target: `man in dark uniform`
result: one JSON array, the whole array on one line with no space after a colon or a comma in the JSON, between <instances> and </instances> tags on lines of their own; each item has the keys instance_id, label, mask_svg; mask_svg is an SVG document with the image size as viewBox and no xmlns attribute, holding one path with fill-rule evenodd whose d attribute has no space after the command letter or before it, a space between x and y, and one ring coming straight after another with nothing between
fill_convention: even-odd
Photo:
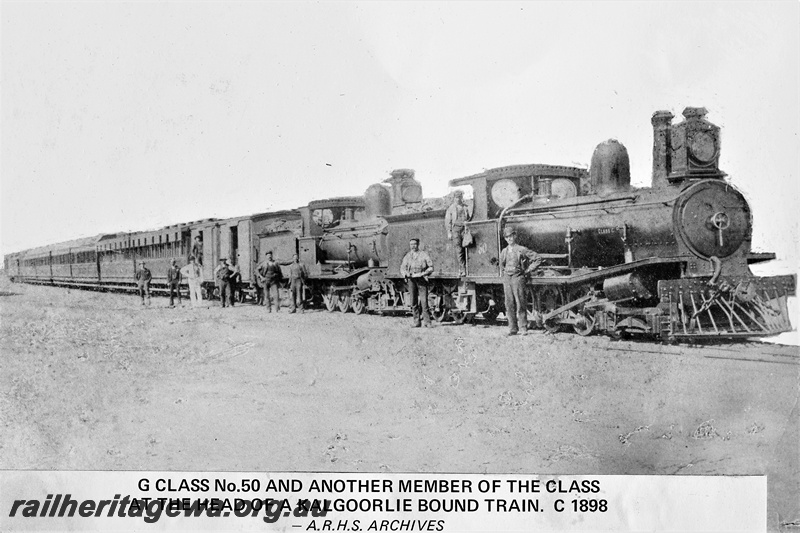
<instances>
[{"instance_id":1,"label":"man in dark uniform","mask_svg":"<svg viewBox=\"0 0 800 533\"><path fill-rule=\"evenodd\" d=\"M431 327L431 320L428 308L428 299L429 287L428 278L434 271L433 263L428 253L419 249L419 239L415 238L409 241L410 250L404 257L401 264L400 271L407 283L413 318L413 327L421 327L420 318L424 323L425 327Z\"/></svg>"},{"instance_id":2,"label":"man in dark uniform","mask_svg":"<svg viewBox=\"0 0 800 533\"><path fill-rule=\"evenodd\" d=\"M228 267L226 259L222 258L221 257L219 266L214 270L215 278L219 293L220 300L222 308L226 307L226 302L230 297L230 283L229 283L231 272ZM233 305L232 301L230 305Z\"/></svg>"},{"instance_id":3,"label":"man in dark uniform","mask_svg":"<svg viewBox=\"0 0 800 533\"><path fill-rule=\"evenodd\" d=\"M465 230L465 224L470 218L468 207L463 201L463 192L457 189L454 193L453 202L448 208L445 215L445 225L448 240L450 240L455 251L459 266L459 276L466 276L466 256L463 241Z\"/></svg>"},{"instance_id":4,"label":"man in dark uniform","mask_svg":"<svg viewBox=\"0 0 800 533\"><path fill-rule=\"evenodd\" d=\"M275 305L275 312L279 312L280 307L279 284L283 277L280 265L273 260L273 253L269 251L265 254L265 259L258 267L258 271L262 278L262 282L264 295L264 303L268 308L269 312L272 312L272 302L274 297Z\"/></svg>"},{"instance_id":5,"label":"man in dark uniform","mask_svg":"<svg viewBox=\"0 0 800 533\"><path fill-rule=\"evenodd\" d=\"M170 307L174 307L174 297L177 293L178 305L182 304L181 300L180 285L182 278L181 270L177 265L177 261L173 258L167 272L167 280L170 297Z\"/></svg>"},{"instance_id":6,"label":"man in dark uniform","mask_svg":"<svg viewBox=\"0 0 800 533\"><path fill-rule=\"evenodd\" d=\"M142 301L142 305L145 305L145 297L148 307L151 303L149 286L152 278L151 272L146 266L145 262L141 260L139 269L135 274L135 279L137 283L139 295L141 296Z\"/></svg>"},{"instance_id":7,"label":"man in dark uniform","mask_svg":"<svg viewBox=\"0 0 800 533\"><path fill-rule=\"evenodd\" d=\"M291 297L291 302L290 313L295 313L298 306L301 313L304 313L304 296L303 289L307 275L307 271L304 265L300 263L298 254L294 254L292 262L289 265L290 275L289 273Z\"/></svg>"},{"instance_id":8,"label":"man in dark uniform","mask_svg":"<svg viewBox=\"0 0 800 533\"><path fill-rule=\"evenodd\" d=\"M508 245L500 252L500 265L503 276L503 282L505 301L505 313L508 319L509 327L509 335L516 335L519 331L523 335L527 333L526 274L538 267L541 261L537 254L529 249L516 243L516 231L510 227L505 227L504 235Z\"/></svg>"}]
</instances>

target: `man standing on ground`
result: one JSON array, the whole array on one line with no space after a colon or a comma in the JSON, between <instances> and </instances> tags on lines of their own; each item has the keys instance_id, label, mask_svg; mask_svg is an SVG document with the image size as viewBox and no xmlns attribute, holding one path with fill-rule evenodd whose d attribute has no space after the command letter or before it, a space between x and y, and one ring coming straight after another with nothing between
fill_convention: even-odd
<instances>
[{"instance_id":1,"label":"man standing on ground","mask_svg":"<svg viewBox=\"0 0 800 533\"><path fill-rule=\"evenodd\" d=\"M142 305L145 305L145 297L146 299L146 304L148 307L151 303L149 286L152 278L151 272L146 266L145 261L140 261L140 268L135 275L135 279L137 283L139 295L141 296L142 301Z\"/></svg>"},{"instance_id":2,"label":"man standing on ground","mask_svg":"<svg viewBox=\"0 0 800 533\"><path fill-rule=\"evenodd\" d=\"M170 307L174 307L174 297L177 293L178 305L182 305L180 289L180 284L182 280L182 276L180 268L177 265L177 261L173 258L167 272L167 280L170 298Z\"/></svg>"},{"instance_id":3,"label":"man standing on ground","mask_svg":"<svg viewBox=\"0 0 800 533\"><path fill-rule=\"evenodd\" d=\"M239 266L235 265L231 272L229 281L230 285L230 300L232 307L239 297L239 295L241 280L242 279Z\"/></svg>"},{"instance_id":4,"label":"man standing on ground","mask_svg":"<svg viewBox=\"0 0 800 533\"><path fill-rule=\"evenodd\" d=\"M509 327L509 335L515 335L520 332L524 336L527 332L527 317L526 274L538 267L541 261L536 253L525 247L516 243L516 231L510 227L506 227L503 234L508 244L500 253L500 265L503 277L503 282L505 301L505 313L508 319Z\"/></svg>"},{"instance_id":5,"label":"man standing on ground","mask_svg":"<svg viewBox=\"0 0 800 533\"><path fill-rule=\"evenodd\" d=\"M230 297L230 285L229 281L231 272L228 267L226 259L222 258L221 257L219 266L215 270L215 278L219 293L220 302L222 307L226 307L226 302Z\"/></svg>"},{"instance_id":6,"label":"man standing on ground","mask_svg":"<svg viewBox=\"0 0 800 533\"><path fill-rule=\"evenodd\" d=\"M463 192L457 189L454 193L453 202L448 208L445 215L445 226L447 233L448 240L450 240L455 251L459 267L459 276L466 276L466 258L465 249L463 243L463 238L465 231L465 224L470 218L468 207L463 201Z\"/></svg>"},{"instance_id":7,"label":"man standing on ground","mask_svg":"<svg viewBox=\"0 0 800 533\"><path fill-rule=\"evenodd\" d=\"M301 313L304 313L304 286L307 275L307 271L304 265L300 263L298 254L294 254L292 262L289 265L290 274L289 275L290 280L291 302L290 313L295 313L298 306Z\"/></svg>"},{"instance_id":8,"label":"man standing on ground","mask_svg":"<svg viewBox=\"0 0 800 533\"><path fill-rule=\"evenodd\" d=\"M182 268L181 272L188 280L190 301L193 307L199 307L202 300L202 270L199 264L195 260L194 256L190 256L188 265Z\"/></svg>"},{"instance_id":9,"label":"man standing on ground","mask_svg":"<svg viewBox=\"0 0 800 533\"><path fill-rule=\"evenodd\" d=\"M419 238L414 238L409 241L410 250L404 257L402 261L400 271L407 283L409 296L413 315L413 327L420 327L420 318L424 323L426 328L431 326L431 320L428 308L428 301L429 285L428 278L434 271L433 263L428 253L419 249Z\"/></svg>"},{"instance_id":10,"label":"man standing on ground","mask_svg":"<svg viewBox=\"0 0 800 533\"><path fill-rule=\"evenodd\" d=\"M283 277L280 265L273 260L273 253L269 250L265 256L265 260L258 266L258 272L262 277L262 281L264 297L264 305L268 306L268 311L272 313L272 302L274 297L275 305L275 312L279 312L280 306L279 284Z\"/></svg>"}]
</instances>

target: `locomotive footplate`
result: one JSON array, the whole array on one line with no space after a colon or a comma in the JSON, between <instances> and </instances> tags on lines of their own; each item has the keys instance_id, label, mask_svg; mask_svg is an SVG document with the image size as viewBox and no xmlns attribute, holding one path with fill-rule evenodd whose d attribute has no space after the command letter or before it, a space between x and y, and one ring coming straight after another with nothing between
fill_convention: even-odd
<instances>
[{"instance_id":1,"label":"locomotive footplate","mask_svg":"<svg viewBox=\"0 0 800 533\"><path fill-rule=\"evenodd\" d=\"M662 321L661 335L668 338L734 337L754 337L778 334L792 329L787 306L787 297L796 294L796 277L791 275L768 277L722 277L712 284L706 279L663 280L658 282L660 305L666 315Z\"/></svg>"}]
</instances>

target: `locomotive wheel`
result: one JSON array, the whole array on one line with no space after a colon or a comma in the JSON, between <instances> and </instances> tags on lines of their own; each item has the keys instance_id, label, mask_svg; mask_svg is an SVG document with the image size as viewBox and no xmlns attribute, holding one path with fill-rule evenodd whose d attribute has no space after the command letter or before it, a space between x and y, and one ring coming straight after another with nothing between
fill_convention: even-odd
<instances>
[{"instance_id":1,"label":"locomotive wheel","mask_svg":"<svg viewBox=\"0 0 800 533\"><path fill-rule=\"evenodd\" d=\"M367 311L367 306L365 300L359 296L354 296L352 300L351 304L353 312L358 315L363 314Z\"/></svg>"},{"instance_id":2,"label":"locomotive wheel","mask_svg":"<svg viewBox=\"0 0 800 533\"><path fill-rule=\"evenodd\" d=\"M609 331L609 335L615 340L625 340L630 338L630 334L625 329L621 328L615 328Z\"/></svg>"},{"instance_id":3,"label":"locomotive wheel","mask_svg":"<svg viewBox=\"0 0 800 533\"><path fill-rule=\"evenodd\" d=\"M445 303L444 292L444 287L440 285L431 288L428 299L429 312L435 321L440 322L446 321L450 314L449 310Z\"/></svg>"},{"instance_id":4,"label":"locomotive wheel","mask_svg":"<svg viewBox=\"0 0 800 533\"><path fill-rule=\"evenodd\" d=\"M587 336L591 334L594 330L595 321L594 316L580 314L577 319L577 323L573 324L573 328L575 332L582 336Z\"/></svg>"},{"instance_id":5,"label":"locomotive wheel","mask_svg":"<svg viewBox=\"0 0 800 533\"><path fill-rule=\"evenodd\" d=\"M556 322L555 318L545 321L543 325L545 330L550 333L556 333L561 331L562 327L560 323Z\"/></svg>"},{"instance_id":6,"label":"locomotive wheel","mask_svg":"<svg viewBox=\"0 0 800 533\"><path fill-rule=\"evenodd\" d=\"M490 322L494 322L499 314L499 310L498 310L496 305L494 305L489 307L486 311L482 312L482 316L485 321Z\"/></svg>"},{"instance_id":7,"label":"locomotive wheel","mask_svg":"<svg viewBox=\"0 0 800 533\"><path fill-rule=\"evenodd\" d=\"M557 288L550 286L545 286L538 293L538 305L536 309L542 316L563 305L563 299L561 293ZM558 321L558 317L553 317L543 323L545 330L551 333L555 333L561 330L562 326Z\"/></svg>"},{"instance_id":8,"label":"locomotive wheel","mask_svg":"<svg viewBox=\"0 0 800 533\"><path fill-rule=\"evenodd\" d=\"M443 322L447 320L450 316L449 310L445 307L438 308L436 307L429 307L429 311L433 319L438 322Z\"/></svg>"},{"instance_id":9,"label":"locomotive wheel","mask_svg":"<svg viewBox=\"0 0 800 533\"><path fill-rule=\"evenodd\" d=\"M333 312L337 309L338 300L335 293L331 291L322 295L323 301L326 308L328 312Z\"/></svg>"},{"instance_id":10,"label":"locomotive wheel","mask_svg":"<svg viewBox=\"0 0 800 533\"><path fill-rule=\"evenodd\" d=\"M352 299L350 294L340 293L337 299L337 304L339 311L343 313L347 313L351 309L351 305Z\"/></svg>"},{"instance_id":11,"label":"locomotive wheel","mask_svg":"<svg viewBox=\"0 0 800 533\"><path fill-rule=\"evenodd\" d=\"M593 313L586 312L583 304L575 308L571 311L576 315L576 322L573 326L573 330L578 334L582 336L587 336L593 333L596 320ZM591 287L583 287L570 292L570 302L589 294Z\"/></svg>"},{"instance_id":12,"label":"locomotive wheel","mask_svg":"<svg viewBox=\"0 0 800 533\"><path fill-rule=\"evenodd\" d=\"M535 293L533 288L529 288L526 290L527 300L527 315L528 325L529 329L533 325L538 328L542 328L543 326L541 319L541 315L537 309L537 302Z\"/></svg>"}]
</instances>

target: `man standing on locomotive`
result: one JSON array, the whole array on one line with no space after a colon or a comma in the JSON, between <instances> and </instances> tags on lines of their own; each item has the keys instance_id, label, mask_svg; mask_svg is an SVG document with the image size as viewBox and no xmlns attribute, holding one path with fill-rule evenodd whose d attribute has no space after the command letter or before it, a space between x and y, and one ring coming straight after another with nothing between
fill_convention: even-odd
<instances>
[{"instance_id":1,"label":"man standing on locomotive","mask_svg":"<svg viewBox=\"0 0 800 533\"><path fill-rule=\"evenodd\" d=\"M505 227L504 236L508 244L500 253L500 266L502 271L505 302L505 313L508 319L509 328L508 336L515 335L519 332L523 335L527 333L526 275L539 266L541 260L536 253L525 247L516 243L516 231L510 227Z\"/></svg>"},{"instance_id":2,"label":"man standing on locomotive","mask_svg":"<svg viewBox=\"0 0 800 533\"><path fill-rule=\"evenodd\" d=\"M180 290L180 285L182 278L181 270L177 265L177 261L173 258L167 272L167 280L170 298L170 307L174 307L174 297L177 292L178 304L182 306Z\"/></svg>"},{"instance_id":3,"label":"man standing on locomotive","mask_svg":"<svg viewBox=\"0 0 800 533\"><path fill-rule=\"evenodd\" d=\"M428 299L429 287L428 278L434 271L433 263L428 253L419 249L419 238L414 238L409 241L410 250L404 257L401 264L400 271L407 283L409 296L412 307L413 319L413 327L421 327L420 317L424 323L425 327L431 327L431 320L428 308Z\"/></svg>"},{"instance_id":4,"label":"man standing on locomotive","mask_svg":"<svg viewBox=\"0 0 800 533\"><path fill-rule=\"evenodd\" d=\"M262 276L263 296L264 305L268 306L268 311L272 313L272 302L274 296L275 306L275 312L279 312L280 308L280 302L279 283L282 279L282 272L279 264L273 260L273 255L272 251L267 251L263 262L258 267L258 273Z\"/></svg>"},{"instance_id":5,"label":"man standing on locomotive","mask_svg":"<svg viewBox=\"0 0 800 533\"><path fill-rule=\"evenodd\" d=\"M467 206L463 201L463 192L459 190L455 190L453 198L453 202L448 208L445 215L445 226L447 233L447 237L452 243L459 265L459 276L466 276L466 258L464 244L465 223L470 219L469 211Z\"/></svg>"},{"instance_id":6,"label":"man standing on locomotive","mask_svg":"<svg viewBox=\"0 0 800 533\"><path fill-rule=\"evenodd\" d=\"M193 243L191 253L195 257L198 264L201 265L203 264L203 243L200 239L200 235L195 235Z\"/></svg>"},{"instance_id":7,"label":"man standing on locomotive","mask_svg":"<svg viewBox=\"0 0 800 533\"><path fill-rule=\"evenodd\" d=\"M139 295L141 296L142 301L142 305L145 305L145 296L147 305L149 306L151 302L149 288L152 277L150 270L146 266L145 261L140 261L140 269L135 274L135 279L137 283Z\"/></svg>"}]
</instances>

